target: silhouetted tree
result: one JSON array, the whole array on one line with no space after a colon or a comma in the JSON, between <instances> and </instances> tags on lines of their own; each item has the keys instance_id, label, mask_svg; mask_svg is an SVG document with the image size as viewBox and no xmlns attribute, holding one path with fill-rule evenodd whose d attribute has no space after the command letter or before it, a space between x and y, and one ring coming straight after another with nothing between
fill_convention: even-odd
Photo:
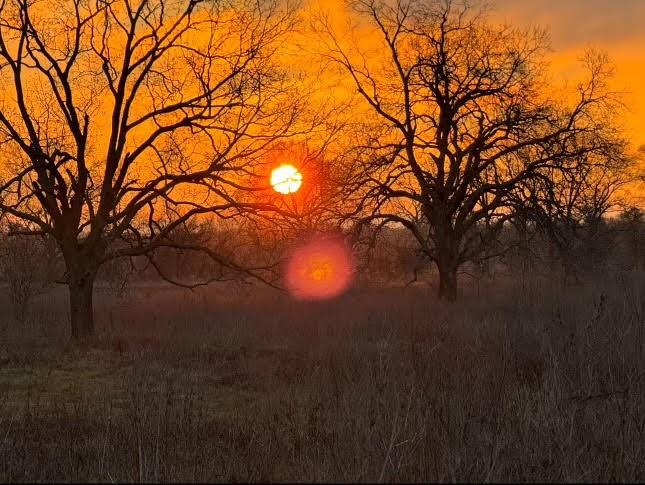
<instances>
[{"instance_id":1,"label":"silhouetted tree","mask_svg":"<svg viewBox=\"0 0 645 485\"><path fill-rule=\"evenodd\" d=\"M633 180L629 171L631 160L625 155L625 151L618 144L614 150L597 153L589 153L562 167L544 172L543 176L523 181L514 193L516 198L514 211L516 217L533 222L536 229L546 236L546 242L555 250L553 261L558 261L564 270L565 281L578 270L598 267L600 263L606 259L611 245L611 229L606 223L604 219L608 212L619 205L622 201L618 194L621 188Z\"/></svg>"},{"instance_id":2,"label":"silhouetted tree","mask_svg":"<svg viewBox=\"0 0 645 485\"><path fill-rule=\"evenodd\" d=\"M116 258L142 256L164 247L200 252L224 265L237 266L207 248L172 240L174 232L192 218L209 212L221 218L231 218L274 209L270 201L256 199L257 187L248 182L262 153L273 141L292 132L299 109L298 97L288 93L288 78L273 60L282 36L292 28L293 8L279 0L258 2L254 0L62 0L47 2L8 0L0 2L0 80L3 90L0 103L0 139L4 169L0 183L0 211L21 225L20 234L51 235L60 247L66 267L65 283L69 286L72 336L79 339L94 334L92 292L97 272L103 263Z\"/></svg>"},{"instance_id":3,"label":"silhouetted tree","mask_svg":"<svg viewBox=\"0 0 645 485\"><path fill-rule=\"evenodd\" d=\"M43 292L56 281L58 256L50 238L46 237L34 237L22 234L9 228L0 232L0 279L7 287L14 317L18 323L24 323L27 318L34 297ZM12 235L8 232L17 232Z\"/></svg>"},{"instance_id":4,"label":"silhouetted tree","mask_svg":"<svg viewBox=\"0 0 645 485\"><path fill-rule=\"evenodd\" d=\"M618 229L622 235L623 244L625 245L626 253L627 267L641 269L645 269L645 215L644 211L636 207L629 207L620 214L617 223Z\"/></svg>"},{"instance_id":5,"label":"silhouetted tree","mask_svg":"<svg viewBox=\"0 0 645 485\"><path fill-rule=\"evenodd\" d=\"M321 17L316 25L326 46L323 55L341 67L372 116L362 124L362 143L347 157L348 199L356 205L350 219L360 226L369 223L379 227L396 222L412 233L424 254L435 263L439 273L439 297L453 301L457 296L457 270L463 263L474 260L479 262L497 252L494 242L504 223L514 215L514 191L526 180L547 177L569 165L582 163L587 154L611 151L617 147L606 116L612 101L604 83L610 72L602 56L587 56L588 79L578 87L574 102L558 101L544 76L548 39L541 29L523 30L487 22L483 10L472 7L472 3L431 0L357 0L349 2L359 20L354 32L381 43L361 52L360 42L337 35L327 18Z\"/></svg>"}]
</instances>

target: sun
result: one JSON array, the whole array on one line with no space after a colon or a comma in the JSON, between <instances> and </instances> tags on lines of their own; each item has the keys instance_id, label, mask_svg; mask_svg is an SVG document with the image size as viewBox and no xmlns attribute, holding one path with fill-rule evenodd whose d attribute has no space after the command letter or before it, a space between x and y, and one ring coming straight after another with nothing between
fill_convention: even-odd
<instances>
[{"instance_id":1,"label":"sun","mask_svg":"<svg viewBox=\"0 0 645 485\"><path fill-rule=\"evenodd\" d=\"M270 179L270 183L274 190L277 192L285 195L292 194L298 191L301 187L303 178L301 173L295 166L288 164L283 164L272 171Z\"/></svg>"}]
</instances>

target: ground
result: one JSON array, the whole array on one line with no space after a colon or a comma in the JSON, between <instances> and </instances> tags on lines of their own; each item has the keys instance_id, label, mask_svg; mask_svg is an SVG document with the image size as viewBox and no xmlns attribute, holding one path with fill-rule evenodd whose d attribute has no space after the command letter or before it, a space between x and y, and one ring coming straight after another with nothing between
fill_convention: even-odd
<instances>
[{"instance_id":1,"label":"ground","mask_svg":"<svg viewBox=\"0 0 645 485\"><path fill-rule=\"evenodd\" d=\"M561 287L546 278L519 285L507 280L487 282L476 289L465 285L463 298L457 304L438 303L431 288L357 288L331 302L298 302L270 289L250 288L240 292L223 284L194 292L174 288L136 286L122 298L103 288L96 291L98 338L81 346L69 343L63 290L57 289L37 299L28 322L19 327L7 314L0 324L0 481L228 481L269 480L314 481L448 481L457 480L588 481L645 480L645 274L608 275L593 284Z\"/></svg>"}]
</instances>

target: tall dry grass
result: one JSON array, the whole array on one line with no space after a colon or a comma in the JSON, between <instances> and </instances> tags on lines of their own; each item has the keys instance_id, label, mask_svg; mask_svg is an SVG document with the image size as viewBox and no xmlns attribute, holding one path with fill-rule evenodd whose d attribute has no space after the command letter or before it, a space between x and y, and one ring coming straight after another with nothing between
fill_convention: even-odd
<instances>
[{"instance_id":1,"label":"tall dry grass","mask_svg":"<svg viewBox=\"0 0 645 485\"><path fill-rule=\"evenodd\" d=\"M137 288L123 300L98 291L99 338L83 349L67 345L63 294L53 293L40 299L31 322L20 329L5 320L0 355L0 480L5 481L540 481L641 481L645 479L645 274L618 273L584 285L563 288L545 279L520 286L511 281L489 281L466 293L457 305L437 303L430 288L355 289L336 301L324 303L294 302L284 295L256 289L241 297L219 286L192 293L166 288Z\"/></svg>"}]
</instances>

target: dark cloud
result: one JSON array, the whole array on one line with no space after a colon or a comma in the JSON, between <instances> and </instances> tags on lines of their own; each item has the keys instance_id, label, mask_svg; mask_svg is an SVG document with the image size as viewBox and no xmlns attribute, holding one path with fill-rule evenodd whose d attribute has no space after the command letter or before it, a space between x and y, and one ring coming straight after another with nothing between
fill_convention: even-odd
<instances>
[{"instance_id":1,"label":"dark cloud","mask_svg":"<svg viewBox=\"0 0 645 485\"><path fill-rule=\"evenodd\" d=\"M625 42L642 44L645 49L645 0L497 0L493 2L495 12L511 20L516 20L548 26L551 30L554 47L565 48L577 45L591 43L602 45Z\"/></svg>"}]
</instances>

